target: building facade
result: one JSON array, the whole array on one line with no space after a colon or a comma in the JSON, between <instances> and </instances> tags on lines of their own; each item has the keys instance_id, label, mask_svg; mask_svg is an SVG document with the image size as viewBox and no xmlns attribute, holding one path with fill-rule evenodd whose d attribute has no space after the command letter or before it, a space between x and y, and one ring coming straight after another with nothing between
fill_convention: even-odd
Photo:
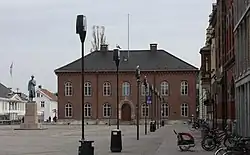
<instances>
[{"instance_id":1,"label":"building facade","mask_svg":"<svg viewBox=\"0 0 250 155\"><path fill-rule=\"evenodd\" d=\"M235 43L236 65L235 77L236 95L236 110L237 126L237 130L240 135L245 136L250 136L249 129L250 131L250 114L249 116L250 110L250 74L250 51L249 47L250 43L250 15L249 17L250 11L249 12L250 6L250 0L235 0L233 1L234 5L234 33Z\"/></svg>"},{"instance_id":2,"label":"building facade","mask_svg":"<svg viewBox=\"0 0 250 155\"><path fill-rule=\"evenodd\" d=\"M160 115L161 118L167 120L167 119L174 120L187 119L192 115L196 115L196 84L198 69L180 59L165 51L157 49L157 44L150 44L150 50L131 50L128 58L127 50L121 51L121 58L119 76L119 119L122 121L134 121L136 117L137 91L137 84L135 74L136 65L139 65L141 70L141 82L146 75L149 84L156 88L160 94L164 99L165 102L159 103L156 98L152 98L152 104L149 105L145 104L145 88L142 81L139 89L140 93L139 98L140 118L149 117L147 118L155 119ZM110 51L106 45L102 45L101 50L90 53L84 58L85 64L85 81L84 85L85 95L84 105L85 113L85 118L87 122L93 121L97 123L107 123L108 121L115 122L116 116L116 95L117 91L116 78L116 69L115 64L112 60L112 51ZM79 59L67 65L55 70L55 72L58 78L58 118L62 120L81 120L81 109L82 105L81 96L81 59Z\"/></svg>"},{"instance_id":3,"label":"building facade","mask_svg":"<svg viewBox=\"0 0 250 155\"><path fill-rule=\"evenodd\" d=\"M39 116L40 114L40 118L42 121L46 121L50 118L52 121L54 117L57 117L58 105L57 100L57 96L53 93L49 91L46 89L42 88L42 86L38 86L38 89L36 91L36 97L33 99L36 101L37 105L37 111Z\"/></svg>"},{"instance_id":4,"label":"building facade","mask_svg":"<svg viewBox=\"0 0 250 155\"><path fill-rule=\"evenodd\" d=\"M25 104L27 103L27 99L25 95L24 97L24 94L11 91L11 89L7 88L7 87L0 83L0 120L16 120L20 119L24 116L25 112Z\"/></svg>"}]
</instances>

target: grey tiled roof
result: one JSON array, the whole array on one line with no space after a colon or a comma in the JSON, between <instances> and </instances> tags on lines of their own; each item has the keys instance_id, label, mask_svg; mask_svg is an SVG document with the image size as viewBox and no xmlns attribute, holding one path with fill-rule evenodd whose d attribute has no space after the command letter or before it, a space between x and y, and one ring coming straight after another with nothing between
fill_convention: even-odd
<instances>
[{"instance_id":1,"label":"grey tiled roof","mask_svg":"<svg viewBox=\"0 0 250 155\"><path fill-rule=\"evenodd\" d=\"M134 71L137 65L140 65L140 69L143 71L150 71L167 70L171 71L192 70L198 70L197 68L186 62L169 53L164 50L151 51L149 50L131 50L129 53L129 59L128 56L128 52L124 50L121 50L121 55L120 70L123 71ZM85 65L85 71L115 71L116 69L115 63L113 61L113 51L94 51L84 57ZM81 58L55 70L55 73L62 72L76 72L81 71ZM124 60L128 57L127 61Z\"/></svg>"},{"instance_id":2,"label":"grey tiled roof","mask_svg":"<svg viewBox=\"0 0 250 155\"><path fill-rule=\"evenodd\" d=\"M0 84L0 97L3 98L9 98L13 95L10 95L10 94L12 91L4 85L1 83Z\"/></svg>"}]
</instances>

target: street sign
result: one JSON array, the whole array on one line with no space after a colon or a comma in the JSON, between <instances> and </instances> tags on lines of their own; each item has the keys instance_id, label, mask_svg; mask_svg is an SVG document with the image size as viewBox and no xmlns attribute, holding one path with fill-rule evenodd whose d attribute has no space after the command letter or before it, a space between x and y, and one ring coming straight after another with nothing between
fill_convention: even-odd
<instances>
[{"instance_id":1,"label":"street sign","mask_svg":"<svg viewBox=\"0 0 250 155\"><path fill-rule=\"evenodd\" d=\"M147 96L147 104L151 104L152 102L151 96Z\"/></svg>"}]
</instances>

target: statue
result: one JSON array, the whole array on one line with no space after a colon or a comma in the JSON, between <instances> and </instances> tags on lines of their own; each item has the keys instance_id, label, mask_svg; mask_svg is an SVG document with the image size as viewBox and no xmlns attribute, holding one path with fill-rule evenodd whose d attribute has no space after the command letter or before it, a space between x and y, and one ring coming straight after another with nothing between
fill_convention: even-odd
<instances>
[{"instance_id":1,"label":"statue","mask_svg":"<svg viewBox=\"0 0 250 155\"><path fill-rule=\"evenodd\" d=\"M29 97L29 101L33 101L33 99L35 96L35 92L36 80L35 82L34 77L32 74L31 79L30 81L29 79L28 85Z\"/></svg>"}]
</instances>

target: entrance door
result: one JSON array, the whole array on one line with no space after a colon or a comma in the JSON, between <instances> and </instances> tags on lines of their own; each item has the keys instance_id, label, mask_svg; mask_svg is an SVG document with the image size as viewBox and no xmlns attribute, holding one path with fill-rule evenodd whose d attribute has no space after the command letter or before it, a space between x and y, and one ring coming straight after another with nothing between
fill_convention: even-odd
<instances>
[{"instance_id":1,"label":"entrance door","mask_svg":"<svg viewBox=\"0 0 250 155\"><path fill-rule=\"evenodd\" d=\"M122 121L131 121L131 108L129 104L126 103L122 105L122 110L121 114L122 112L122 118L121 116Z\"/></svg>"}]
</instances>

